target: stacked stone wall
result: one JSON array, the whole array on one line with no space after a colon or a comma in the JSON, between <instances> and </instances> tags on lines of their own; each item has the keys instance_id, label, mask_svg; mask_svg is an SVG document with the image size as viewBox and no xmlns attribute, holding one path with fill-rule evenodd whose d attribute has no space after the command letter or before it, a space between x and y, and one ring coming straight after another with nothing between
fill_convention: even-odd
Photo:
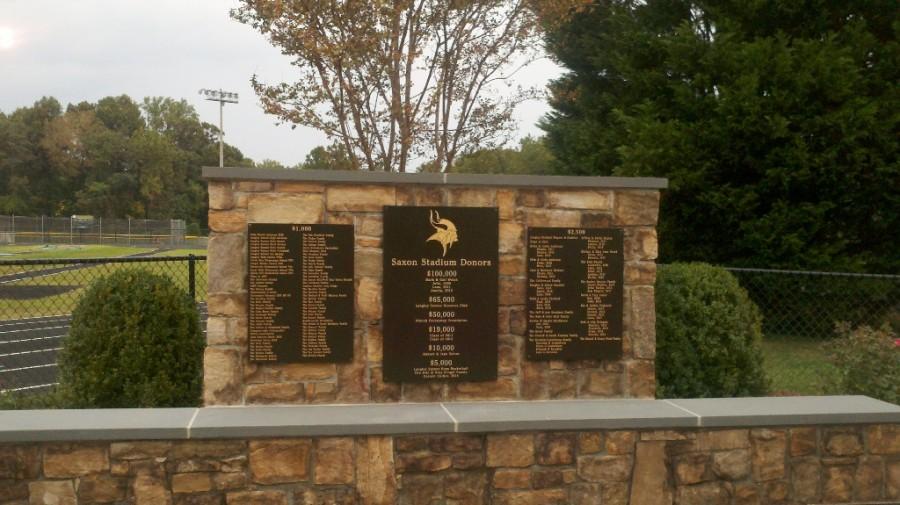
<instances>
[{"instance_id":1,"label":"stacked stone wall","mask_svg":"<svg viewBox=\"0 0 900 505\"><path fill-rule=\"evenodd\" d=\"M654 397L655 317L653 288L656 270L659 192L655 190L465 186L434 184L350 184L284 181L210 180L208 326L204 371L204 404L210 405L397 402L631 397L650 398ZM384 383L382 371L382 208L386 205L486 206L499 208L499 375L496 381L473 383ZM355 282L356 312L353 362L342 364L253 364L247 358L247 223L352 223L355 228ZM624 357L615 361L594 360L535 362L525 360L526 304L526 231L528 226L587 227L623 227L625 234Z\"/></svg>"},{"instance_id":2,"label":"stacked stone wall","mask_svg":"<svg viewBox=\"0 0 900 505\"><path fill-rule=\"evenodd\" d=\"M900 498L900 424L857 426L783 427L716 430L585 431L259 439L245 440L135 441L13 444L0 445L0 505L67 505L97 503L154 505L625 505L747 505L867 502L896 503Z\"/></svg>"}]
</instances>

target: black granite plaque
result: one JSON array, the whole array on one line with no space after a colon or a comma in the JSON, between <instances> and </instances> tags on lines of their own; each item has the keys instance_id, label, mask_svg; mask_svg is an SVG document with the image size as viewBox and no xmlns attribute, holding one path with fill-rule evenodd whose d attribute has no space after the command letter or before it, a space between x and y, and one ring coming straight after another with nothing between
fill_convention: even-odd
<instances>
[{"instance_id":1,"label":"black granite plaque","mask_svg":"<svg viewBox=\"0 0 900 505\"><path fill-rule=\"evenodd\" d=\"M623 283L624 271L623 248L623 233L620 229L573 228L529 228L527 246L528 284L528 324L527 357L531 360L563 360L618 359L622 354Z\"/></svg>"},{"instance_id":2,"label":"black granite plaque","mask_svg":"<svg viewBox=\"0 0 900 505\"><path fill-rule=\"evenodd\" d=\"M391 382L452 381L483 381L496 379L498 358L497 335L498 275L498 212L496 208L446 207L401 207L385 206L384 213L383 257L384 261L383 291L384 379Z\"/></svg>"},{"instance_id":3,"label":"black granite plaque","mask_svg":"<svg viewBox=\"0 0 900 505\"><path fill-rule=\"evenodd\" d=\"M249 260L249 357L251 362L344 362L352 359L353 344L354 290L353 286L354 264L353 225L284 224L250 224L248 236Z\"/></svg>"}]
</instances>

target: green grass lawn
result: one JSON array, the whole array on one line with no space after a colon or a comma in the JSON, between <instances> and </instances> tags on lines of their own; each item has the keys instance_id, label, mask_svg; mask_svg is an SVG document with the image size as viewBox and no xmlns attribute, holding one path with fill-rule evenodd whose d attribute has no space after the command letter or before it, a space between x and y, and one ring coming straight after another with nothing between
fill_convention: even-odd
<instances>
[{"instance_id":1,"label":"green grass lawn","mask_svg":"<svg viewBox=\"0 0 900 505\"><path fill-rule=\"evenodd\" d=\"M764 339L762 347L764 356L764 367L771 382L770 394L781 395L818 395L825 394L825 379L833 373L833 368L827 361L822 345L823 341L818 340L778 338L776 339Z\"/></svg>"},{"instance_id":2,"label":"green grass lawn","mask_svg":"<svg viewBox=\"0 0 900 505\"><path fill-rule=\"evenodd\" d=\"M36 245L10 245L0 246L0 260L37 259L55 259L109 257L118 257L147 252L153 250L149 248L97 245Z\"/></svg>"}]
</instances>

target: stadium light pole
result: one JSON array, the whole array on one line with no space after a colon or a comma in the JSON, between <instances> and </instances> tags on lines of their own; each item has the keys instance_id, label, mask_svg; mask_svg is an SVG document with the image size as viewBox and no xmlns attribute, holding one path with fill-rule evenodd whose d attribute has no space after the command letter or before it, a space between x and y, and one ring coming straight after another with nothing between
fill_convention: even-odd
<instances>
[{"instance_id":1,"label":"stadium light pole","mask_svg":"<svg viewBox=\"0 0 900 505\"><path fill-rule=\"evenodd\" d=\"M216 90L203 88L199 90L199 94L203 95L206 100L219 102L220 108L219 142L219 166L224 167L224 158L223 137L224 133L223 126L223 109L225 103L238 103L238 93L227 92L220 89Z\"/></svg>"}]
</instances>

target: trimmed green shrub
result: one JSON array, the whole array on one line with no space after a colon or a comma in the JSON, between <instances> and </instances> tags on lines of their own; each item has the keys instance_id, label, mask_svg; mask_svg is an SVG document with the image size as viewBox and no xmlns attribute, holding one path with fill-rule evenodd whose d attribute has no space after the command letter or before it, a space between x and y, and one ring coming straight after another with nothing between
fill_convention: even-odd
<instances>
[{"instance_id":1,"label":"trimmed green shrub","mask_svg":"<svg viewBox=\"0 0 900 505\"><path fill-rule=\"evenodd\" d=\"M192 300L168 278L145 270L128 268L96 280L86 291L73 313L71 329L60 356L60 386L67 406L78 408L156 407L196 406L200 401L202 382L202 356L204 344L198 313Z\"/></svg>"},{"instance_id":2,"label":"trimmed green shrub","mask_svg":"<svg viewBox=\"0 0 900 505\"><path fill-rule=\"evenodd\" d=\"M758 309L738 283L735 277L724 269L701 263L667 265L659 269L656 288L657 328L657 395L664 398L705 397L727 397L761 395L767 392L767 382L762 365L761 338L761 317Z\"/></svg>"},{"instance_id":3,"label":"trimmed green shrub","mask_svg":"<svg viewBox=\"0 0 900 505\"><path fill-rule=\"evenodd\" d=\"M880 329L874 329L868 326L863 326L853 329L847 324L840 324L837 329L839 336L824 345L828 354L829 360L836 368L836 373L830 377L828 388L832 393L843 394L859 394L866 395L896 404L900 404L900 340L888 324L884 324Z\"/></svg>"}]
</instances>

